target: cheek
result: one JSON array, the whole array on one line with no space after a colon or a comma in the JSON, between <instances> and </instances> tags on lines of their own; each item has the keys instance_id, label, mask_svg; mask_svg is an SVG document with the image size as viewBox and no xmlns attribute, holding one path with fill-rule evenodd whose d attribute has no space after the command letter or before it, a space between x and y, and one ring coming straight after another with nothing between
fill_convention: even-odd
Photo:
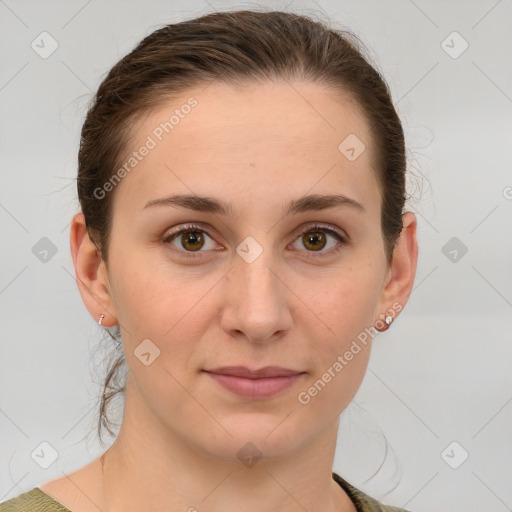
<instances>
[{"instance_id":1,"label":"cheek","mask_svg":"<svg viewBox=\"0 0 512 512\"><path fill-rule=\"evenodd\" d=\"M361 346L356 354L349 350L351 361L346 360L346 352L333 354L328 364L322 367L318 373L314 375L302 386L297 395L297 399L301 407L306 408L310 407L315 408L322 417L335 419L346 408L357 392L364 378L369 359L370 348L368 344L366 347Z\"/></svg>"},{"instance_id":2,"label":"cheek","mask_svg":"<svg viewBox=\"0 0 512 512\"><path fill-rule=\"evenodd\" d=\"M310 352L314 357L314 381L320 379L319 386L325 384L338 395L341 401L350 400L363 379L370 355L371 343L375 335L374 322L375 309L378 303L381 277L379 268L373 266L367 261L360 259L357 265L350 266L334 275L317 287L311 301L314 314L311 318L310 326L316 325L316 334L311 330L309 338L311 341ZM313 322L315 315L319 321ZM317 350L320 345L323 350ZM323 334L319 335L320 328Z\"/></svg>"},{"instance_id":3,"label":"cheek","mask_svg":"<svg viewBox=\"0 0 512 512\"><path fill-rule=\"evenodd\" d=\"M300 389L297 398L300 404L317 409L319 414L334 418L341 413L353 398L360 386L365 375L370 355L372 341L376 332L373 328L373 313L377 295L369 284L363 280L339 279L336 287L330 287L328 291L318 295L315 312L320 311L319 316L323 322L316 322L317 328L312 327L308 351L312 360L311 376ZM320 337L318 329L325 333Z\"/></svg>"},{"instance_id":4,"label":"cheek","mask_svg":"<svg viewBox=\"0 0 512 512\"><path fill-rule=\"evenodd\" d=\"M159 262L150 260L141 252L138 256L136 251L127 250L130 256L122 258L118 254L112 265L113 296L120 323L125 325L128 330L130 324L138 329L147 328L153 330L159 326L163 320L168 319L169 321L179 315L180 309L185 309L186 305L183 299L187 292L187 288L183 289L178 275L175 280L172 276L166 276L167 269ZM154 321L159 318L159 322Z\"/></svg>"},{"instance_id":5,"label":"cheek","mask_svg":"<svg viewBox=\"0 0 512 512\"><path fill-rule=\"evenodd\" d=\"M143 258L126 258L111 265L115 269L113 292L119 322L124 328L123 339L132 349L146 338L153 340L162 351L172 349L173 353L182 354L194 346L192 340L199 338L207 323L212 321L209 315L212 293L219 278L217 274L196 276L188 269L182 270L175 268L171 271L168 262L157 261L150 265L143 263Z\"/></svg>"},{"instance_id":6,"label":"cheek","mask_svg":"<svg viewBox=\"0 0 512 512\"><path fill-rule=\"evenodd\" d=\"M374 321L375 309L381 293L381 279L380 270L369 262L362 260L357 266L353 265L341 270L337 273L322 281L322 286L317 287L312 301L313 309L331 330L338 335L338 339L345 340L349 337L357 335L360 331L373 325Z\"/></svg>"}]
</instances>

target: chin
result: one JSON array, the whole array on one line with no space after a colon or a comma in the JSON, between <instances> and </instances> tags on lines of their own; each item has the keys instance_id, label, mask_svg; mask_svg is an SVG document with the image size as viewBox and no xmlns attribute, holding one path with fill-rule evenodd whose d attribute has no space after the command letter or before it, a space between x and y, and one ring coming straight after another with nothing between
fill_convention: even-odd
<instances>
[{"instance_id":1,"label":"chin","mask_svg":"<svg viewBox=\"0 0 512 512\"><path fill-rule=\"evenodd\" d=\"M278 416L261 413L253 413L239 416L236 421L226 421L225 417L220 423L225 427L229 434L222 429L217 430L218 434L207 440L204 436L202 441L207 444L206 449L214 456L223 459L238 460L243 463L247 459L249 464L259 458L270 458L279 459L288 457L295 451L300 449L309 440L307 431L294 425L293 413L286 419L287 414L282 414ZM315 433L311 433L312 438Z\"/></svg>"}]
</instances>

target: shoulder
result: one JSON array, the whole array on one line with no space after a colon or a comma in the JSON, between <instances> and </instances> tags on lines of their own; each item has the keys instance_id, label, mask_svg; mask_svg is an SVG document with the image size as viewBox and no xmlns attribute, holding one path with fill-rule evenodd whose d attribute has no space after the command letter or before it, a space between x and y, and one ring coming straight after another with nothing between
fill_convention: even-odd
<instances>
[{"instance_id":1,"label":"shoulder","mask_svg":"<svg viewBox=\"0 0 512 512\"><path fill-rule=\"evenodd\" d=\"M385 505L356 488L337 474L333 472L333 478L344 490L355 505L357 512L410 512L404 509L391 506Z\"/></svg>"},{"instance_id":2,"label":"shoulder","mask_svg":"<svg viewBox=\"0 0 512 512\"><path fill-rule=\"evenodd\" d=\"M37 486L31 490L21 494L7 501L0 503L0 512L70 512L69 510L39 489Z\"/></svg>"}]
</instances>

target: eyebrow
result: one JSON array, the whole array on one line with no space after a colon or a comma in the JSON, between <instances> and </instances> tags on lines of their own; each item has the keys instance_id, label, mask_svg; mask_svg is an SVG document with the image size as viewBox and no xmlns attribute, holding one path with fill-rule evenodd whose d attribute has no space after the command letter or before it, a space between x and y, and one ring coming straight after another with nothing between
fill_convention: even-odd
<instances>
[{"instance_id":1,"label":"eyebrow","mask_svg":"<svg viewBox=\"0 0 512 512\"><path fill-rule=\"evenodd\" d=\"M189 209L200 212L212 213L222 215L229 215L233 217L237 217L237 212L234 211L232 204L208 196L186 195L173 195L163 198L155 199L146 203L144 209L156 206L175 206ZM334 208L342 206L349 206L358 210L364 213L365 210L362 204L351 198L340 194L330 195L326 195L312 194L290 201L284 205L284 211L283 215L294 215L305 212L322 210Z\"/></svg>"}]
</instances>

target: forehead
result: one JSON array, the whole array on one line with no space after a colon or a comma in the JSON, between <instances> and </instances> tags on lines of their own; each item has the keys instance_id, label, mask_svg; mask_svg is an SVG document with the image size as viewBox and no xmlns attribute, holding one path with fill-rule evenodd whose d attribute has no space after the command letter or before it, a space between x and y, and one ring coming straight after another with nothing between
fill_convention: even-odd
<instances>
[{"instance_id":1,"label":"forehead","mask_svg":"<svg viewBox=\"0 0 512 512\"><path fill-rule=\"evenodd\" d=\"M333 91L317 83L283 81L235 86L216 82L204 87L190 89L145 115L134 125L125 161L131 153L145 146L150 148L118 187L126 189L121 195L132 205L142 208L143 203L167 192L199 193L218 196L229 191L244 193L247 200L252 193L255 200L262 200L272 194L302 196L309 190L319 193L341 187L343 194L355 196L360 201L378 190L373 161L373 151L368 127L358 108L349 97L335 96ZM362 153L354 159L352 153L346 153L347 145ZM218 193L210 194L209 183L216 184Z\"/></svg>"}]
</instances>

